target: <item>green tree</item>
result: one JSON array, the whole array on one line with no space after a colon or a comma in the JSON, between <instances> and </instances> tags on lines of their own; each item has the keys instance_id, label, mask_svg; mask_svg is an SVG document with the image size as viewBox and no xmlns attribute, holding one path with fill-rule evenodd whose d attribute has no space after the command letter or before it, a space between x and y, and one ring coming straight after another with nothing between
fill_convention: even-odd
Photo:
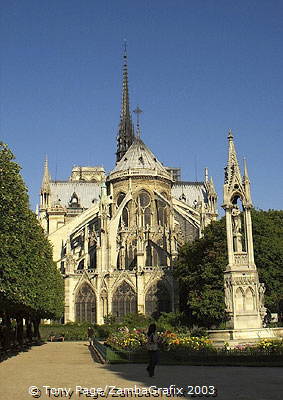
<instances>
[{"instance_id":1,"label":"green tree","mask_svg":"<svg viewBox=\"0 0 283 400\"><path fill-rule=\"evenodd\" d=\"M20 175L20 167L14 160L14 156L7 146L0 142L0 239L1 243L0 250L0 312L2 317L9 327L11 317L16 318L18 323L18 331L20 336L22 331L22 322L23 318L34 322L36 332L38 333L38 325L41 318L57 318L61 316L63 311L63 281L52 259L52 251L51 246L37 220L35 215L29 208L27 190ZM20 342L22 337L17 338Z\"/></svg>"},{"instance_id":2,"label":"green tree","mask_svg":"<svg viewBox=\"0 0 283 400\"><path fill-rule=\"evenodd\" d=\"M28 202L28 198L26 188L19 173L20 168L13 160L13 155L6 145L2 143L0 145L0 238L1 244L0 249L1 277L0 288L1 298L4 303L6 310L8 306L13 307L13 304L29 307L31 304L26 294L27 284L26 286L25 276L28 272L28 268L26 262L26 254L25 247L27 244L24 239L24 231L27 220Z\"/></svg>"},{"instance_id":3,"label":"green tree","mask_svg":"<svg viewBox=\"0 0 283 400\"><path fill-rule=\"evenodd\" d=\"M265 306L272 312L282 313L283 309L283 225L283 210L270 210L268 211L253 211L252 215L253 227L254 244L255 260L259 275L260 281L265 283L266 288L265 299Z\"/></svg>"},{"instance_id":4,"label":"green tree","mask_svg":"<svg viewBox=\"0 0 283 400\"><path fill-rule=\"evenodd\" d=\"M181 309L187 313L192 324L196 324L208 327L218 324L226 320L224 297L223 274L228 261L226 237L225 218L212 223L205 229L203 237L192 243L187 243L181 248L175 268L175 275L179 280ZM282 274L283 256L283 211L259 211L253 210L252 214L255 258L260 281L265 283L266 287L265 305L273 312L281 312L283 299L282 286L283 278Z\"/></svg>"}]
</instances>

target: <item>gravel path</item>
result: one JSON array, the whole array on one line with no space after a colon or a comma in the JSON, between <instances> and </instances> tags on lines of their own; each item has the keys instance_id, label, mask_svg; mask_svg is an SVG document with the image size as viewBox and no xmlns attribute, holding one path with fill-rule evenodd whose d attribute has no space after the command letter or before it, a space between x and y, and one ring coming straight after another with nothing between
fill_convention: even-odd
<instances>
[{"instance_id":1,"label":"gravel path","mask_svg":"<svg viewBox=\"0 0 283 400\"><path fill-rule=\"evenodd\" d=\"M28 393L28 387L37 386L41 392L41 399L58 399L66 398L86 400L96 398L107 398L102 394L97 396L93 388L104 388L108 385L114 396L108 393L108 398L183 398L177 396L178 392L177 388L186 388L191 385L208 386L215 386L218 390L217 399L230 400L279 400L283 399L282 368L226 367L176 366L158 366L156 370L156 377L150 379L146 374L145 365L139 364L112 365L108 366L95 363L91 356L86 342L66 342L62 343L49 343L33 348L27 352L22 353L5 361L0 364L0 400L22 400L38 398ZM166 396L158 395L154 396L128 395L110 388L109 385L119 388L142 388L146 390L150 387L164 388ZM211 398L203 396L196 396L192 398ZM193 397L186 395L186 399ZM53 391L53 388L62 390ZM35 388L33 394L37 394ZM66 393L65 388L70 391Z\"/></svg>"}]
</instances>

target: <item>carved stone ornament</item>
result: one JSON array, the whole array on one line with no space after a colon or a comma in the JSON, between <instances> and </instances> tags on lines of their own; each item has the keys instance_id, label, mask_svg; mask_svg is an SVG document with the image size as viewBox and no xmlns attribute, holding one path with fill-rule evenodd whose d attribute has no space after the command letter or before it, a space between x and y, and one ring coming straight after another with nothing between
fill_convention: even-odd
<instances>
[{"instance_id":1,"label":"carved stone ornament","mask_svg":"<svg viewBox=\"0 0 283 400\"><path fill-rule=\"evenodd\" d=\"M252 286L256 285L257 283L253 277L247 276L240 276L238 277L233 277L232 280L232 284L236 286L237 285L241 286L245 285Z\"/></svg>"},{"instance_id":2,"label":"carved stone ornament","mask_svg":"<svg viewBox=\"0 0 283 400\"><path fill-rule=\"evenodd\" d=\"M227 312L232 312L233 310L233 309L232 302L233 304L232 298L233 294L232 287L232 283L230 278L226 278L224 282L225 301L226 309Z\"/></svg>"},{"instance_id":3,"label":"carved stone ornament","mask_svg":"<svg viewBox=\"0 0 283 400\"><path fill-rule=\"evenodd\" d=\"M93 231L89 233L89 246L91 247L97 243L97 235L95 231Z\"/></svg>"},{"instance_id":4,"label":"carved stone ornament","mask_svg":"<svg viewBox=\"0 0 283 400\"><path fill-rule=\"evenodd\" d=\"M264 305L264 296L266 289L264 283L260 283L258 288L259 296L259 305L260 309L265 308Z\"/></svg>"},{"instance_id":5,"label":"carved stone ornament","mask_svg":"<svg viewBox=\"0 0 283 400\"><path fill-rule=\"evenodd\" d=\"M70 253L68 256L67 254L66 261L66 272L69 272L74 270L75 268L76 262L72 255Z\"/></svg>"},{"instance_id":6,"label":"carved stone ornament","mask_svg":"<svg viewBox=\"0 0 283 400\"><path fill-rule=\"evenodd\" d=\"M248 257L246 253L241 253L243 254L234 254L234 258L236 266L237 265L247 265L248 263Z\"/></svg>"},{"instance_id":7,"label":"carved stone ornament","mask_svg":"<svg viewBox=\"0 0 283 400\"><path fill-rule=\"evenodd\" d=\"M259 298L259 307L260 315L262 319L263 323L265 323L265 317L267 314L267 309L264 305L264 297L266 289L264 283L260 283L258 288Z\"/></svg>"}]
</instances>

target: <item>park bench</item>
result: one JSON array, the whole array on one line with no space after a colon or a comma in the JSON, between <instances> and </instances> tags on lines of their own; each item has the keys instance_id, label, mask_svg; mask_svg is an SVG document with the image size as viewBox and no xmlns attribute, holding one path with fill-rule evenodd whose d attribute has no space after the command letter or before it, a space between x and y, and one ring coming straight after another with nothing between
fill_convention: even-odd
<instances>
[{"instance_id":1,"label":"park bench","mask_svg":"<svg viewBox=\"0 0 283 400\"><path fill-rule=\"evenodd\" d=\"M64 335L60 335L50 334L48 340L48 341L53 342L63 342L64 340Z\"/></svg>"}]
</instances>

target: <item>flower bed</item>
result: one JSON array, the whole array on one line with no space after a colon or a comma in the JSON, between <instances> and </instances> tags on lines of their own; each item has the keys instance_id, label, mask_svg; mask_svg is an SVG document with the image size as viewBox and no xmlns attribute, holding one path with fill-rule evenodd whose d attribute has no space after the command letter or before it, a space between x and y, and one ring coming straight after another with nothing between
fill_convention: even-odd
<instances>
[{"instance_id":1,"label":"flower bed","mask_svg":"<svg viewBox=\"0 0 283 400\"><path fill-rule=\"evenodd\" d=\"M192 337L187 334L181 334L165 331L158 334L159 338L160 360L161 364L180 364L203 365L268 365L273 362L276 365L282 365L283 345L283 340L270 340L264 339L255 344L240 345L230 349L227 343L222 349L217 349L212 346L212 342L206 337ZM129 331L125 326L117 332L109 336L105 343L120 359L128 360L130 362L146 362L147 358L147 352L146 347L147 337L145 332L138 330Z\"/></svg>"},{"instance_id":2,"label":"flower bed","mask_svg":"<svg viewBox=\"0 0 283 400\"><path fill-rule=\"evenodd\" d=\"M117 333L113 333L106 339L105 344L116 350L137 351L144 349L146 344L147 339L145 334L142 331L133 329L135 330L130 331L127 327L123 327L118 329Z\"/></svg>"},{"instance_id":3,"label":"flower bed","mask_svg":"<svg viewBox=\"0 0 283 400\"><path fill-rule=\"evenodd\" d=\"M187 334L176 333L168 331L158 332L158 341L160 350L167 351L177 351L179 350L191 352L197 352L202 351L215 353L216 352L249 354L254 353L272 353L283 354L283 340L262 339L259 343L240 345L230 348L228 344L225 344L223 348L217 349L212 345L212 341L205 337L198 337L190 336ZM105 342L109 346L117 350L136 351L146 350L147 335L145 331L135 329L131 331L126 327L122 327L116 332L110 335Z\"/></svg>"},{"instance_id":4,"label":"flower bed","mask_svg":"<svg viewBox=\"0 0 283 400\"><path fill-rule=\"evenodd\" d=\"M254 344L248 344L238 345L233 348L230 348L228 344L225 344L223 348L219 351L224 351L235 354L241 354L245 355L256 354L260 355L261 354L274 354L283 355L283 340L281 339L262 339L262 340Z\"/></svg>"},{"instance_id":5,"label":"flower bed","mask_svg":"<svg viewBox=\"0 0 283 400\"><path fill-rule=\"evenodd\" d=\"M206 337L198 337L190 336L186 334L178 334L166 331L159 334L161 348L168 351L172 351L181 350L190 351L195 352L193 351L208 350L213 350L212 342Z\"/></svg>"},{"instance_id":6,"label":"flower bed","mask_svg":"<svg viewBox=\"0 0 283 400\"><path fill-rule=\"evenodd\" d=\"M187 335L183 334L178 334L168 331L158 333L158 341L160 350L169 351L183 350L194 351L213 349L211 341L205 337L191 337ZM105 344L117 350L136 351L141 351L146 350L147 337L146 333L140 330L134 330L130 331L125 327L119 329L119 331L109 336L105 342Z\"/></svg>"}]
</instances>

